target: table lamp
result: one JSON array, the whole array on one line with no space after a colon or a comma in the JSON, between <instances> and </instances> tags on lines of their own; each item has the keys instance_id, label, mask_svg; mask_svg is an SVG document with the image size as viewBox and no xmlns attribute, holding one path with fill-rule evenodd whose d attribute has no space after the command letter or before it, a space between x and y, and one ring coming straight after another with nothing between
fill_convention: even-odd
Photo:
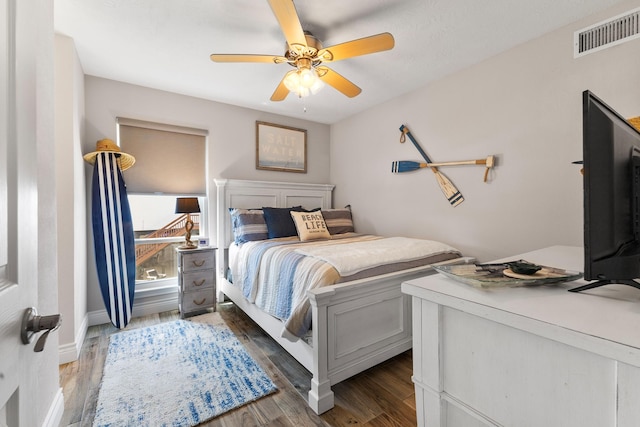
<instances>
[{"instance_id":1,"label":"table lamp","mask_svg":"<svg viewBox=\"0 0 640 427\"><path fill-rule=\"evenodd\" d=\"M200 209L197 197L186 197L182 198L177 198L176 203L175 214L187 214L186 218L185 229L186 233L185 236L185 240L184 244L179 247L179 249L192 249L198 246L190 240L191 236L191 232L193 228L194 224L190 217L190 214L195 213L199 213Z\"/></svg>"}]
</instances>

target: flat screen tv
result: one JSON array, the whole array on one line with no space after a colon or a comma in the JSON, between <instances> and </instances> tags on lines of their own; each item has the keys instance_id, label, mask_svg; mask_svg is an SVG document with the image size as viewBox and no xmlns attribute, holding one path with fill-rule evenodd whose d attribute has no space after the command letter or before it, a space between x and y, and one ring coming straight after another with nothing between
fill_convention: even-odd
<instances>
[{"instance_id":1,"label":"flat screen tv","mask_svg":"<svg viewBox=\"0 0 640 427\"><path fill-rule=\"evenodd\" d=\"M619 114L588 90L583 92L583 116L584 220L584 278L588 281L596 281L570 290L576 292L610 284L620 284L629 285L640 289L640 285L635 279L640 278L640 201L640 132Z\"/></svg>"}]
</instances>

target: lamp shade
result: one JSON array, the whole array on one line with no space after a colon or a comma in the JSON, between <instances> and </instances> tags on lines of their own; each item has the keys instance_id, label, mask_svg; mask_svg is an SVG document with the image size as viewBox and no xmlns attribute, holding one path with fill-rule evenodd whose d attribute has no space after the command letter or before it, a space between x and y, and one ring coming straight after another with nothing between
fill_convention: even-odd
<instances>
[{"instance_id":1,"label":"lamp shade","mask_svg":"<svg viewBox=\"0 0 640 427\"><path fill-rule=\"evenodd\" d=\"M197 197L186 197L184 198L176 198L176 204L175 213L199 213L200 209Z\"/></svg>"}]
</instances>

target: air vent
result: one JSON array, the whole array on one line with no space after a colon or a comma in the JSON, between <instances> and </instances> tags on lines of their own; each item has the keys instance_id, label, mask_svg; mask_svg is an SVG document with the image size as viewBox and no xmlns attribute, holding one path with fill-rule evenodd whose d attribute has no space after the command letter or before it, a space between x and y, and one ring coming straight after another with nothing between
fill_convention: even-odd
<instances>
[{"instance_id":1,"label":"air vent","mask_svg":"<svg viewBox=\"0 0 640 427\"><path fill-rule=\"evenodd\" d=\"M574 58L575 58L626 42L640 37L640 7L625 13L598 23L574 33Z\"/></svg>"}]
</instances>

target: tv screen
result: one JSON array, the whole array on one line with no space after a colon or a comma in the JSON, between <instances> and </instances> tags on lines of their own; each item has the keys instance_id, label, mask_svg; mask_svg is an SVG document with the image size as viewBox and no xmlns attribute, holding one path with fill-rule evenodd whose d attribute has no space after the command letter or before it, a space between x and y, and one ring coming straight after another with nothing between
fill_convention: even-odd
<instances>
[{"instance_id":1,"label":"tv screen","mask_svg":"<svg viewBox=\"0 0 640 427\"><path fill-rule=\"evenodd\" d=\"M630 123L587 89L583 94L583 157L584 179L584 279L595 282L570 290L576 292L609 284L624 284L640 288L635 279L640 278L640 228L638 224L639 207L638 203L640 187L640 133Z\"/></svg>"}]
</instances>

